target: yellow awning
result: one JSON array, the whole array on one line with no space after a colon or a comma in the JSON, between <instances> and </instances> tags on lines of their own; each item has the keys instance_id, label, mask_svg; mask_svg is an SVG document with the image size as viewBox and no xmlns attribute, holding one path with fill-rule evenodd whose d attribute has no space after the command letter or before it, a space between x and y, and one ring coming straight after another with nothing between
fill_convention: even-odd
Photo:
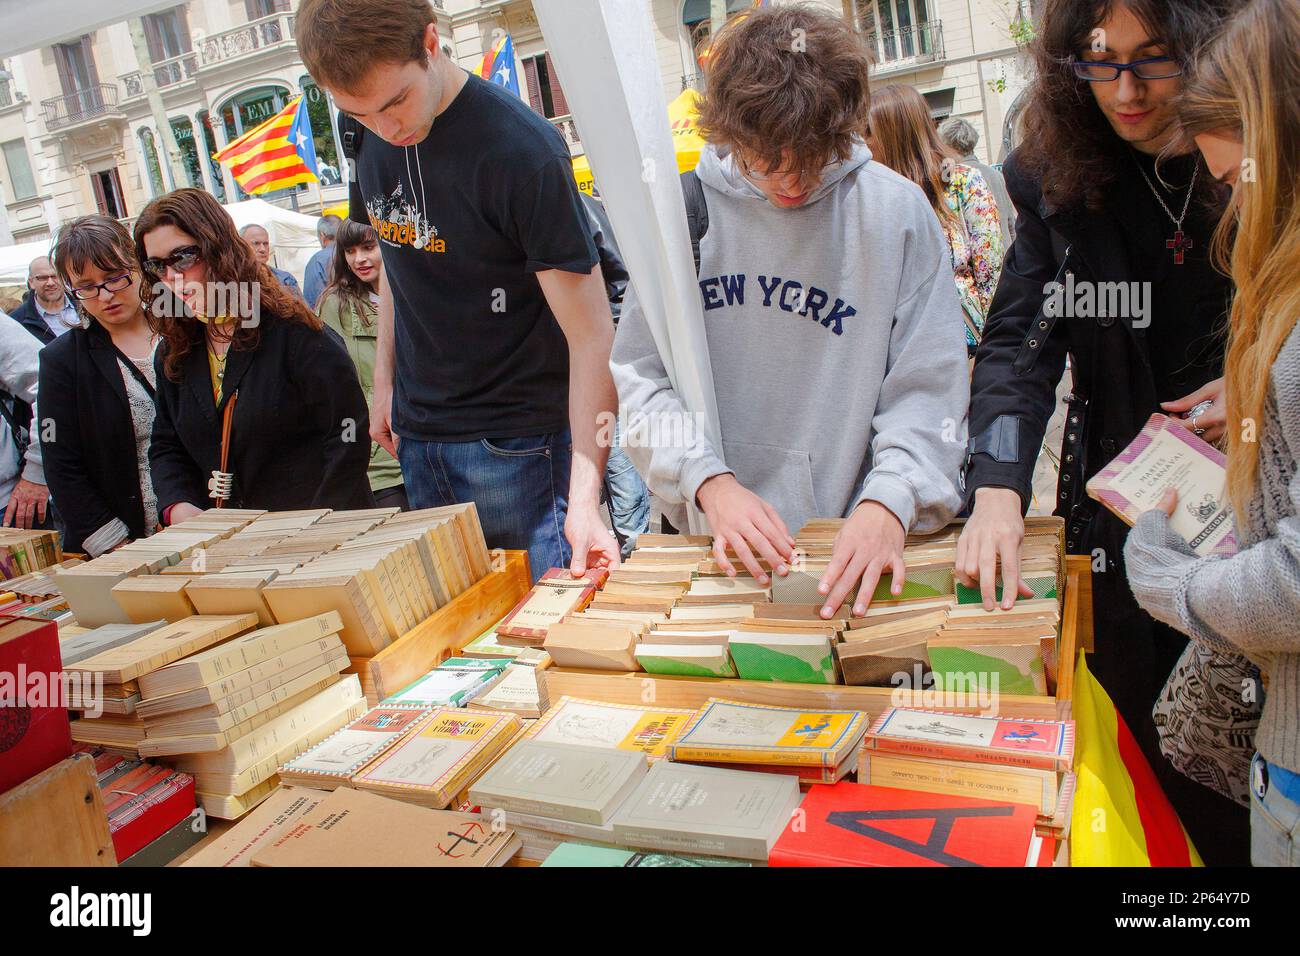
<instances>
[{"instance_id":1,"label":"yellow awning","mask_svg":"<svg viewBox=\"0 0 1300 956\"><path fill-rule=\"evenodd\" d=\"M679 174L694 169L698 162L700 153L706 143L699 133L698 124L698 92L688 87L668 107L668 114ZM574 157L573 164L575 180L580 190L590 194L593 188L593 175L586 155Z\"/></svg>"}]
</instances>

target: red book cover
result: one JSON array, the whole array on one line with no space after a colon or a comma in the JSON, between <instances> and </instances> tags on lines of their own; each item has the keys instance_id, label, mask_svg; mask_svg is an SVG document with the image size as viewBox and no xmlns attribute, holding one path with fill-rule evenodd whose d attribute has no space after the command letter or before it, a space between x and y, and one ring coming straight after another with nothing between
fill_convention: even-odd
<instances>
[{"instance_id":1,"label":"red book cover","mask_svg":"<svg viewBox=\"0 0 1300 956\"><path fill-rule=\"evenodd\" d=\"M813 785L770 853L769 865L792 867L831 866L985 867L1026 867L1037 813L1033 806L840 782L834 785Z\"/></svg>"},{"instance_id":2,"label":"red book cover","mask_svg":"<svg viewBox=\"0 0 1300 956\"><path fill-rule=\"evenodd\" d=\"M62 700L61 661L57 627L53 622L6 618L0 620L0 792L6 791L71 755L72 745L68 715Z\"/></svg>"},{"instance_id":3,"label":"red book cover","mask_svg":"<svg viewBox=\"0 0 1300 956\"><path fill-rule=\"evenodd\" d=\"M119 862L127 859L190 815L196 807L194 778L188 774L176 772L161 766L145 764L104 788L103 797L116 854Z\"/></svg>"}]
</instances>

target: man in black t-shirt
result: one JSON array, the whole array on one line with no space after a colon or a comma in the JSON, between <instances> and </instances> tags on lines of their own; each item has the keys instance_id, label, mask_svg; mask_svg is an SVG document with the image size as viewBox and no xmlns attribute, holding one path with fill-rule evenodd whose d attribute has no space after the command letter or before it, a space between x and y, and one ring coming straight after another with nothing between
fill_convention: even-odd
<instances>
[{"instance_id":1,"label":"man in black t-shirt","mask_svg":"<svg viewBox=\"0 0 1300 956\"><path fill-rule=\"evenodd\" d=\"M534 580L551 566L569 566L575 574L618 563L618 548L598 515L599 489L608 451L597 443L598 424L617 402L608 364L613 328L595 251L572 174L570 153L558 131L515 96L460 69L443 53L427 0L304 0L298 10L295 32L300 53L314 79L333 95L352 145L350 217L378 231L385 269L381 279L371 436L398 456L413 508L475 500L490 547L527 549Z\"/></svg>"}]
</instances>

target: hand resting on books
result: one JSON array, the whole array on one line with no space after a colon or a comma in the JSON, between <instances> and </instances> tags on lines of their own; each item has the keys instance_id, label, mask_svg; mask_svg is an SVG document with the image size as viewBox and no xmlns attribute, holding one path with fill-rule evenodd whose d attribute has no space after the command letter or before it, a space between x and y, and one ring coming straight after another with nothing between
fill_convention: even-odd
<instances>
[{"instance_id":1,"label":"hand resting on books","mask_svg":"<svg viewBox=\"0 0 1300 956\"><path fill-rule=\"evenodd\" d=\"M835 537L830 561L818 587L819 593L827 596L820 613L823 618L830 618L842 605L853 588L860 585L853 609L855 616L864 615L881 576L886 571L892 572L891 592L896 596L902 593L906 571L903 555L906 531L897 517L887 508L878 502L869 500L859 503Z\"/></svg>"}]
</instances>

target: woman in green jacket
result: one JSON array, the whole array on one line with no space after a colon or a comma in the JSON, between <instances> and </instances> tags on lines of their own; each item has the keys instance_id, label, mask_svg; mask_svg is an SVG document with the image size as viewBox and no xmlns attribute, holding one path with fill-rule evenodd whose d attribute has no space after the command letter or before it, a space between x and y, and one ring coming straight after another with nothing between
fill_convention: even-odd
<instances>
[{"instance_id":1,"label":"woman in green jacket","mask_svg":"<svg viewBox=\"0 0 1300 956\"><path fill-rule=\"evenodd\" d=\"M379 280L383 267L377 234L372 227L346 219L337 232L332 273L334 277L322 294L318 307L319 319L341 335L355 365L369 405L373 402L373 386L377 341L377 311ZM377 506L409 509L399 463L380 444L372 443L367 477Z\"/></svg>"}]
</instances>

